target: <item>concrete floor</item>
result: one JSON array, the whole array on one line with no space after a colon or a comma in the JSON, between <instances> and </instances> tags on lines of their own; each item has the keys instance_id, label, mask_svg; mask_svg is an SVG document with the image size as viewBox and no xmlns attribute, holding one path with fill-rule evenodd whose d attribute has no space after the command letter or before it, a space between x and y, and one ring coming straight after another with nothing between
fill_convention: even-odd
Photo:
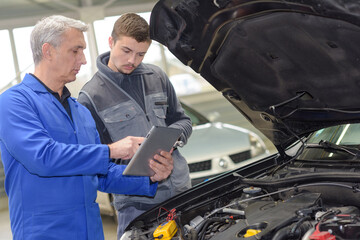
<instances>
[{"instance_id":1,"label":"concrete floor","mask_svg":"<svg viewBox=\"0 0 360 240\"><path fill-rule=\"evenodd\" d=\"M12 238L12 236L10 228L9 214L8 210L3 210L1 211L0 212L0 240L11 240Z\"/></svg>"},{"instance_id":2,"label":"concrete floor","mask_svg":"<svg viewBox=\"0 0 360 240\"><path fill-rule=\"evenodd\" d=\"M3 210L1 211L0 212L0 240L11 240L12 238L11 229L10 227L9 214L8 210ZM102 216L105 239L106 240L116 240L116 223L115 223L113 218L108 216Z\"/></svg>"}]
</instances>

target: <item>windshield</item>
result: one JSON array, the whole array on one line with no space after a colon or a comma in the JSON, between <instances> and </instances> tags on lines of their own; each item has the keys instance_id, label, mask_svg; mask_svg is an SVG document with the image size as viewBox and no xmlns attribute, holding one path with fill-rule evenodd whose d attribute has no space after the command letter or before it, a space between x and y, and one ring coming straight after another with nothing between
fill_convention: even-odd
<instances>
[{"instance_id":1,"label":"windshield","mask_svg":"<svg viewBox=\"0 0 360 240\"><path fill-rule=\"evenodd\" d=\"M360 160L360 156L358 152L360 144L360 124L343 124L345 125L340 125L322 129L313 133L306 142L306 147L302 154L297 158L300 160L316 160L314 161L323 160L353 160L358 161Z\"/></svg>"},{"instance_id":2,"label":"windshield","mask_svg":"<svg viewBox=\"0 0 360 240\"><path fill-rule=\"evenodd\" d=\"M360 124L347 124L343 125L340 125L322 129L316 132L311 136L307 142L310 143L319 143L322 139L322 141L326 141L337 144L338 145L359 145L360 143Z\"/></svg>"},{"instance_id":3,"label":"windshield","mask_svg":"<svg viewBox=\"0 0 360 240\"><path fill-rule=\"evenodd\" d=\"M209 123L209 120L201 114L193 109L187 105L183 103L181 103L184 110L186 114L187 115L189 116L192 122L192 125L195 126L204 124Z\"/></svg>"}]
</instances>

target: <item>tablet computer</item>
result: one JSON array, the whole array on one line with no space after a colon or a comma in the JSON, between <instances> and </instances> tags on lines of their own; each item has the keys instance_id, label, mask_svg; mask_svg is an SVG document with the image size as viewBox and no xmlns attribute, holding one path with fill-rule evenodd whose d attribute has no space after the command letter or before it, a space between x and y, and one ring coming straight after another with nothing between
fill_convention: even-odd
<instances>
[{"instance_id":1,"label":"tablet computer","mask_svg":"<svg viewBox=\"0 0 360 240\"><path fill-rule=\"evenodd\" d=\"M169 152L179 138L182 132L180 129L171 128L159 126L153 126L136 152L125 169L122 175L143 176L152 176L156 173L149 167L149 162L156 154L160 153L161 150Z\"/></svg>"}]
</instances>

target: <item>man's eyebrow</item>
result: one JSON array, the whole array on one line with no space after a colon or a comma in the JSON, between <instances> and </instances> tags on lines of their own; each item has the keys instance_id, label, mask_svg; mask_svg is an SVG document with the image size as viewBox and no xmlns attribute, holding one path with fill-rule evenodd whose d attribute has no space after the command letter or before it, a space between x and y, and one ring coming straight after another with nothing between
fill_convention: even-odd
<instances>
[{"instance_id":1,"label":"man's eyebrow","mask_svg":"<svg viewBox=\"0 0 360 240\"><path fill-rule=\"evenodd\" d=\"M122 46L122 48L126 50L133 51L132 49L126 46Z\"/></svg>"},{"instance_id":2,"label":"man's eyebrow","mask_svg":"<svg viewBox=\"0 0 360 240\"><path fill-rule=\"evenodd\" d=\"M77 45L79 46L75 46L74 49L85 49L86 47L87 46Z\"/></svg>"}]
</instances>

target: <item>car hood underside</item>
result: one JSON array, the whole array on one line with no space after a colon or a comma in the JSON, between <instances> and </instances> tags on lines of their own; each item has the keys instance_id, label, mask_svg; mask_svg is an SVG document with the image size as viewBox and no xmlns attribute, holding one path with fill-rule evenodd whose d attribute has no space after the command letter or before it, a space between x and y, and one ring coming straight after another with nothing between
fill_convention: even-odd
<instances>
[{"instance_id":1,"label":"car hood underside","mask_svg":"<svg viewBox=\"0 0 360 240\"><path fill-rule=\"evenodd\" d=\"M357 95L360 91L360 1L350 0L303 0L281 1L247 1L235 0L231 1L185 0L175 1L165 0L157 3L152 12L150 23L152 39L164 44L177 58L200 74L219 91L258 129L273 142L278 149L283 149L303 135L325 127L344 123L359 122L360 116L360 99Z\"/></svg>"}]
</instances>

